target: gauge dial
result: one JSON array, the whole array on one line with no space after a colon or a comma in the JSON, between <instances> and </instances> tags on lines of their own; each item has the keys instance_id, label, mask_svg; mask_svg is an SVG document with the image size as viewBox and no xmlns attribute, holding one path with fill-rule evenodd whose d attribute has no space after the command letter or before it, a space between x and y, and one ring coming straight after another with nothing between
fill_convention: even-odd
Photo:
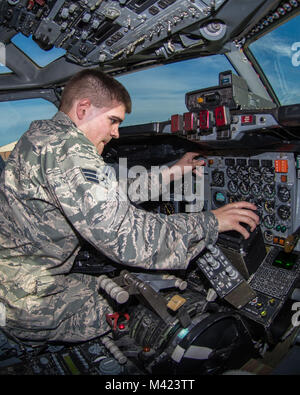
<instances>
[{"instance_id":1,"label":"gauge dial","mask_svg":"<svg viewBox=\"0 0 300 395\"><path fill-rule=\"evenodd\" d=\"M275 216L273 215L268 215L264 217L263 222L264 226L268 229L270 229L274 228L275 224Z\"/></svg>"},{"instance_id":2,"label":"gauge dial","mask_svg":"<svg viewBox=\"0 0 300 395\"><path fill-rule=\"evenodd\" d=\"M248 168L244 166L240 166L238 169L238 176L240 180L244 181L248 181L249 179L249 173Z\"/></svg>"},{"instance_id":3,"label":"gauge dial","mask_svg":"<svg viewBox=\"0 0 300 395\"><path fill-rule=\"evenodd\" d=\"M269 201L265 201L264 207L266 212L269 214L273 214L275 209L275 201L273 200L267 200Z\"/></svg>"},{"instance_id":4,"label":"gauge dial","mask_svg":"<svg viewBox=\"0 0 300 395\"><path fill-rule=\"evenodd\" d=\"M250 189L251 193L254 197L258 197L261 196L261 186L257 183L253 183L255 184L252 184Z\"/></svg>"},{"instance_id":5,"label":"gauge dial","mask_svg":"<svg viewBox=\"0 0 300 395\"><path fill-rule=\"evenodd\" d=\"M260 199L255 199L253 202L257 209L256 210L257 215L261 218L262 218L263 213L264 201Z\"/></svg>"},{"instance_id":6,"label":"gauge dial","mask_svg":"<svg viewBox=\"0 0 300 395\"><path fill-rule=\"evenodd\" d=\"M282 205L278 207L277 212L278 216L283 220L285 220L289 219L291 215L291 211L290 207L285 205Z\"/></svg>"},{"instance_id":7,"label":"gauge dial","mask_svg":"<svg viewBox=\"0 0 300 395\"><path fill-rule=\"evenodd\" d=\"M233 180L237 180L238 177L236 168L233 166L229 166L226 171L226 173L229 178Z\"/></svg>"},{"instance_id":8,"label":"gauge dial","mask_svg":"<svg viewBox=\"0 0 300 395\"><path fill-rule=\"evenodd\" d=\"M281 202L287 202L289 201L291 196L290 194L290 190L285 186L280 186L278 189L278 197Z\"/></svg>"},{"instance_id":9,"label":"gauge dial","mask_svg":"<svg viewBox=\"0 0 300 395\"><path fill-rule=\"evenodd\" d=\"M236 182L232 180L231 179L228 183L228 189L230 193L236 193L238 190L238 186L237 182Z\"/></svg>"},{"instance_id":10,"label":"gauge dial","mask_svg":"<svg viewBox=\"0 0 300 395\"><path fill-rule=\"evenodd\" d=\"M240 181L239 187L239 191L244 195L248 195L250 190L250 186L248 182L242 181L241 183Z\"/></svg>"},{"instance_id":11,"label":"gauge dial","mask_svg":"<svg viewBox=\"0 0 300 395\"><path fill-rule=\"evenodd\" d=\"M275 177L275 169L272 167L264 167L262 170L262 177L264 181L268 183L272 183L274 181Z\"/></svg>"},{"instance_id":12,"label":"gauge dial","mask_svg":"<svg viewBox=\"0 0 300 395\"><path fill-rule=\"evenodd\" d=\"M261 172L259 168L255 167L250 167L249 170L250 177L253 181L257 183L261 181Z\"/></svg>"},{"instance_id":13,"label":"gauge dial","mask_svg":"<svg viewBox=\"0 0 300 395\"><path fill-rule=\"evenodd\" d=\"M274 197L275 195L275 185L273 184L266 184L263 189L263 194L265 197L265 198L269 199Z\"/></svg>"},{"instance_id":14,"label":"gauge dial","mask_svg":"<svg viewBox=\"0 0 300 395\"><path fill-rule=\"evenodd\" d=\"M225 179L224 172L222 171L216 170L212 172L212 177L213 185L223 187L224 185L224 177Z\"/></svg>"},{"instance_id":15,"label":"gauge dial","mask_svg":"<svg viewBox=\"0 0 300 395\"><path fill-rule=\"evenodd\" d=\"M267 229L264 233L264 237L265 239L268 243L272 243L273 241L273 235L272 231L268 230Z\"/></svg>"}]
</instances>

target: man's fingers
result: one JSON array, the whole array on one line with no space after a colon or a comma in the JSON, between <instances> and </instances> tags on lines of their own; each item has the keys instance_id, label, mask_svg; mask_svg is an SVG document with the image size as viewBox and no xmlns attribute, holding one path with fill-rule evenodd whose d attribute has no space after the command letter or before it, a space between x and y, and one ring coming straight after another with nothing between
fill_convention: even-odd
<instances>
[{"instance_id":1,"label":"man's fingers","mask_svg":"<svg viewBox=\"0 0 300 395\"><path fill-rule=\"evenodd\" d=\"M250 232L254 231L260 220L259 216L253 211L257 208L254 204L247 202L235 202L212 211L216 216L218 220L219 226L219 232L222 232L230 230L235 230L242 234L246 239L250 236L249 232L242 224L249 225Z\"/></svg>"},{"instance_id":2,"label":"man's fingers","mask_svg":"<svg viewBox=\"0 0 300 395\"><path fill-rule=\"evenodd\" d=\"M239 217L238 222L241 223L248 225L249 225L250 229L250 230L252 233L258 224L257 220L250 217L246 215L242 215L240 216Z\"/></svg>"},{"instance_id":3,"label":"man's fingers","mask_svg":"<svg viewBox=\"0 0 300 395\"><path fill-rule=\"evenodd\" d=\"M222 207L227 210L235 209L239 209L243 208L251 210L256 210L257 208L254 204L249 202L243 201L238 201L240 202L236 202L230 203L225 206Z\"/></svg>"},{"instance_id":4,"label":"man's fingers","mask_svg":"<svg viewBox=\"0 0 300 395\"><path fill-rule=\"evenodd\" d=\"M246 228L239 224L238 223L234 229L235 230L240 233L241 233L244 238L247 239L250 237L250 233L246 230Z\"/></svg>"},{"instance_id":5,"label":"man's fingers","mask_svg":"<svg viewBox=\"0 0 300 395\"><path fill-rule=\"evenodd\" d=\"M201 160L193 159L192 164L194 167L199 166L203 166L205 165L205 161L203 160Z\"/></svg>"},{"instance_id":6,"label":"man's fingers","mask_svg":"<svg viewBox=\"0 0 300 395\"><path fill-rule=\"evenodd\" d=\"M251 226L253 225L251 224L258 225L260 221L260 220L259 216L251 210L243 209L233 209L232 211L232 215L236 216L239 221L239 222L243 222L241 218L242 218Z\"/></svg>"}]
</instances>

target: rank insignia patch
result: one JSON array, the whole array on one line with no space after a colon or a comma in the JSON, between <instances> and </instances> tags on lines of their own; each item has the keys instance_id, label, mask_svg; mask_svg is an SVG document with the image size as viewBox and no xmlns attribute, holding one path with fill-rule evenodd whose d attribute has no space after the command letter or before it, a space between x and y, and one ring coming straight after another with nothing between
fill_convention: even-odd
<instances>
[{"instance_id":1,"label":"rank insignia patch","mask_svg":"<svg viewBox=\"0 0 300 395\"><path fill-rule=\"evenodd\" d=\"M99 184L99 180L98 178L97 171L95 170L89 169L85 169L81 168L82 173L86 181L93 182Z\"/></svg>"}]
</instances>

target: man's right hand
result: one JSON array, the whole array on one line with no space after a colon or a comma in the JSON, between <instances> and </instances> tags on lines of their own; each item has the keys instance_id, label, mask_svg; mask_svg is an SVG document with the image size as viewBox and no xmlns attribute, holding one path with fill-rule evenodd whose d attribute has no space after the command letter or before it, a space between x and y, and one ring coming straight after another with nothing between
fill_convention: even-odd
<instances>
[{"instance_id":1,"label":"man's right hand","mask_svg":"<svg viewBox=\"0 0 300 395\"><path fill-rule=\"evenodd\" d=\"M251 233L259 223L260 220L257 214L252 211L257 209L255 205L251 203L243 201L228 204L222 207L212 211L216 217L219 225L218 228L219 233L231 230L235 230L242 234L246 240L250 236L249 232L239 223L249 224Z\"/></svg>"}]
</instances>

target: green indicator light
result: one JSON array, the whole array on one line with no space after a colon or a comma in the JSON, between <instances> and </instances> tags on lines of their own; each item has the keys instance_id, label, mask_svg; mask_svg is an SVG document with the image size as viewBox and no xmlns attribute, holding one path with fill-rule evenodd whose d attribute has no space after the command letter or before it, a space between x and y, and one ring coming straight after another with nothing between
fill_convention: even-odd
<instances>
[{"instance_id":1,"label":"green indicator light","mask_svg":"<svg viewBox=\"0 0 300 395\"><path fill-rule=\"evenodd\" d=\"M274 260L272 264L275 266L288 270L293 270L294 267L296 263L298 255L289 253L286 253L283 251L282 250Z\"/></svg>"}]
</instances>

